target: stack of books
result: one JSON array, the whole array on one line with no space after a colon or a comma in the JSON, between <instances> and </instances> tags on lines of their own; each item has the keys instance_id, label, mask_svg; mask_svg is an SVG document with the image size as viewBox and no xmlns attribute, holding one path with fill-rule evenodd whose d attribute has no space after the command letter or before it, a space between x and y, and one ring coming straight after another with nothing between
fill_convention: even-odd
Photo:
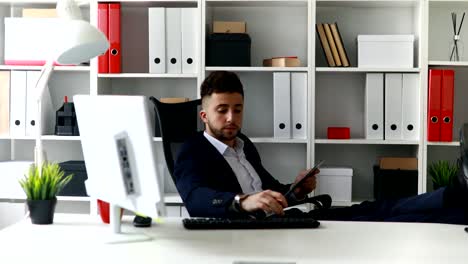
<instances>
[{"instance_id":1,"label":"stack of books","mask_svg":"<svg viewBox=\"0 0 468 264\"><path fill-rule=\"evenodd\" d=\"M337 23L330 24L324 23L316 23L317 33L319 38L329 67L350 67L349 59L345 50L341 36L338 29Z\"/></svg>"}]
</instances>

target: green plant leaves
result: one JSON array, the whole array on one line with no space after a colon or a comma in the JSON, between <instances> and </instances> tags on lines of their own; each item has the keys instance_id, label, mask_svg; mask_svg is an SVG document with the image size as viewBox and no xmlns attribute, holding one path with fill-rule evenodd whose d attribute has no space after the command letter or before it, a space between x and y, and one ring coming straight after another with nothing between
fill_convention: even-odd
<instances>
[{"instance_id":1,"label":"green plant leaves","mask_svg":"<svg viewBox=\"0 0 468 264\"><path fill-rule=\"evenodd\" d=\"M445 160L439 160L441 161L434 162L429 166L428 171L432 178L432 180L434 184L434 186L439 187L445 186L449 185L453 177L457 177L456 176L458 172L459 168L457 164L452 164Z\"/></svg>"},{"instance_id":2,"label":"green plant leaves","mask_svg":"<svg viewBox=\"0 0 468 264\"><path fill-rule=\"evenodd\" d=\"M58 164L54 163L44 162L42 166L42 175L39 175L39 169L33 163L30 167L27 174L23 178L18 181L25 192L28 200L49 200L55 198L65 185L69 183L73 176L73 174L66 176L64 172Z\"/></svg>"}]
</instances>

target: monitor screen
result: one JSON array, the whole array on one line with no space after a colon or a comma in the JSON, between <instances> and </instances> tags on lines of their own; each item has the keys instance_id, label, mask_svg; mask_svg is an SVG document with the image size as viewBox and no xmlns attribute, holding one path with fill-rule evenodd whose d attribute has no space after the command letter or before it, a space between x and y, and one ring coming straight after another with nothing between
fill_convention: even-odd
<instances>
[{"instance_id":1,"label":"monitor screen","mask_svg":"<svg viewBox=\"0 0 468 264\"><path fill-rule=\"evenodd\" d=\"M77 95L73 97L81 139L82 148L88 175L87 191L90 196L131 211L155 218L165 216L165 210L161 175L157 171L154 146L151 131L150 114L146 96L101 95L97 96L83 95Z\"/></svg>"}]
</instances>

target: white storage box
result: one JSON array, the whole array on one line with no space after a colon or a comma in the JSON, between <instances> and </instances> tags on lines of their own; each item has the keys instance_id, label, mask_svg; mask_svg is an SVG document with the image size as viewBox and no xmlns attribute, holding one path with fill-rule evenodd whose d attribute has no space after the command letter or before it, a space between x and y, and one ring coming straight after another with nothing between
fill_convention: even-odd
<instances>
[{"instance_id":1,"label":"white storage box","mask_svg":"<svg viewBox=\"0 0 468 264\"><path fill-rule=\"evenodd\" d=\"M59 51L59 48L62 43L56 40L60 33L62 22L59 18L17 18L7 17L4 22L5 24L5 41L4 60L6 65L43 65L47 59L55 58L55 54Z\"/></svg>"},{"instance_id":2,"label":"white storage box","mask_svg":"<svg viewBox=\"0 0 468 264\"><path fill-rule=\"evenodd\" d=\"M414 68L414 56L413 58L414 50L414 35L358 35L357 39L358 43L358 67L373 68Z\"/></svg>"},{"instance_id":3,"label":"white storage box","mask_svg":"<svg viewBox=\"0 0 468 264\"><path fill-rule=\"evenodd\" d=\"M346 203L350 203L352 200L352 178L353 172L352 168L346 167L324 167L320 168L320 172L317 177L317 183L316 194L328 194L333 198L333 202Z\"/></svg>"}]
</instances>

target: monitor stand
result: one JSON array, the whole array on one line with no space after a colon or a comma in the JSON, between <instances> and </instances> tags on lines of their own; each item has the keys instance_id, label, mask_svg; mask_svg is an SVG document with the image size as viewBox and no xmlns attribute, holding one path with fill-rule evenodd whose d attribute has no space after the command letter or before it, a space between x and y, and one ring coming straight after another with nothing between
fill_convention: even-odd
<instances>
[{"instance_id":1,"label":"monitor stand","mask_svg":"<svg viewBox=\"0 0 468 264\"><path fill-rule=\"evenodd\" d=\"M110 244L133 243L138 242L142 242L151 241L152 237L142 233L129 233L131 232L123 233L121 230L121 208L114 204L110 203L110 214L109 216L111 232L108 236L105 237L105 243Z\"/></svg>"}]
</instances>

